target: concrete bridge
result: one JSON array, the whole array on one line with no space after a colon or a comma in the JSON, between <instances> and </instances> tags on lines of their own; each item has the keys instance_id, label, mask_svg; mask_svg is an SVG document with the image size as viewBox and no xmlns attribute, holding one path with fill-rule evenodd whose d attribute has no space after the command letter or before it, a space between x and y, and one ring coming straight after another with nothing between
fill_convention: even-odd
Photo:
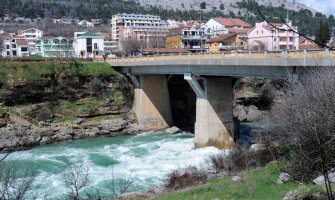
<instances>
[{"instance_id":1,"label":"concrete bridge","mask_svg":"<svg viewBox=\"0 0 335 200\"><path fill-rule=\"evenodd\" d=\"M279 52L238 52L214 54L194 54L162 55L141 57L112 59L108 60L109 64L121 73L128 75L131 79L135 86L135 96L133 109L140 123L144 125L147 129L161 129L173 124L168 87L168 82L173 75L182 75L192 88L196 95L195 145L198 147L213 146L223 149L232 148L238 136L238 126L235 125L233 117L233 87L239 78L248 76L259 77L287 79L295 79L300 70L303 70L309 67L330 66L335 66L335 52L326 50L322 51L305 51Z\"/></svg>"}]
</instances>

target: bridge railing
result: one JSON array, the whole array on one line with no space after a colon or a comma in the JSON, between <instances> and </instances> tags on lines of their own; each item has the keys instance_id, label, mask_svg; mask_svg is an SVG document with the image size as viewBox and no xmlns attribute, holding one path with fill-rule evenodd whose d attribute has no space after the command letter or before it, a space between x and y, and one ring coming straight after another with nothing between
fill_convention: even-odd
<instances>
[{"instance_id":1,"label":"bridge railing","mask_svg":"<svg viewBox=\"0 0 335 200\"><path fill-rule=\"evenodd\" d=\"M296 50L294 51L272 51L274 52L267 51L263 52L243 51L235 51L227 53L192 53L172 54L152 55L148 56L132 57L128 57L109 59L110 64L111 63L138 62L151 61L160 61L183 60L209 60L218 59L216 60L225 59L266 59L277 60L282 59L280 60L287 59L314 59L335 58L335 51L323 50Z\"/></svg>"}]
</instances>

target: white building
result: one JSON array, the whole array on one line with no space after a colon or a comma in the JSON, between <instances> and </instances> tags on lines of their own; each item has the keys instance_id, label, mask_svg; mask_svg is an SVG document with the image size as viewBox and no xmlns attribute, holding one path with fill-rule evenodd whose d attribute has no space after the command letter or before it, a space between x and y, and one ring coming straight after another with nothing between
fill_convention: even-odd
<instances>
[{"instance_id":1,"label":"white building","mask_svg":"<svg viewBox=\"0 0 335 200\"><path fill-rule=\"evenodd\" d=\"M43 36L43 31L40 30L35 28L31 28L29 29L23 30L19 30L18 33L18 35L23 36L28 40L30 41L42 38Z\"/></svg>"},{"instance_id":2,"label":"white building","mask_svg":"<svg viewBox=\"0 0 335 200\"><path fill-rule=\"evenodd\" d=\"M228 29L226 29L225 25L212 18L212 19L209 20L205 25L206 27L210 29L210 30L213 34L215 36L217 35L228 34Z\"/></svg>"},{"instance_id":3,"label":"white building","mask_svg":"<svg viewBox=\"0 0 335 200\"><path fill-rule=\"evenodd\" d=\"M98 56L102 56L104 53L104 37L92 32L75 32L74 35L74 41L73 45L76 57L87 58L94 58Z\"/></svg>"},{"instance_id":4,"label":"white building","mask_svg":"<svg viewBox=\"0 0 335 200\"><path fill-rule=\"evenodd\" d=\"M1 54L2 57L16 57L29 56L31 53L29 49L29 47L28 40L27 40L22 36L17 36L13 34L9 34L7 35L2 35L0 36L3 41L3 44Z\"/></svg>"},{"instance_id":5,"label":"white building","mask_svg":"<svg viewBox=\"0 0 335 200\"><path fill-rule=\"evenodd\" d=\"M266 50L270 51L291 50L299 50L299 35L290 30L289 26L290 27L297 32L298 28L294 26L289 21L286 26L286 24L277 24L273 23L269 24L265 20L264 22L256 23L255 27L249 31L248 36L248 46L250 50Z\"/></svg>"},{"instance_id":6,"label":"white building","mask_svg":"<svg viewBox=\"0 0 335 200\"><path fill-rule=\"evenodd\" d=\"M94 27L94 24L86 20L82 20L77 23L78 26L89 27Z\"/></svg>"}]
</instances>

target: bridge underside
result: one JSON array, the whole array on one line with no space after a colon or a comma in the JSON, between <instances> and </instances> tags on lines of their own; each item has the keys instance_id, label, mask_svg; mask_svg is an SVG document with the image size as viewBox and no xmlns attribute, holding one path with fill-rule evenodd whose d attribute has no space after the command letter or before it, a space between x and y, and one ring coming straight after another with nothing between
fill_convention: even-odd
<instances>
[{"instance_id":1,"label":"bridge underside","mask_svg":"<svg viewBox=\"0 0 335 200\"><path fill-rule=\"evenodd\" d=\"M221 149L228 149L234 147L234 138L236 138L235 129L233 118L233 77L219 77L207 76L199 78L195 77L190 74L185 74L184 78L189 84L195 93L196 95L196 118L194 127L195 129L195 145L198 147L215 146ZM150 130L155 130L165 128L173 124L168 87L167 83L169 78L167 75L141 75L137 76L131 75L130 76L136 86L135 93L134 105L133 109L140 123Z\"/></svg>"}]
</instances>

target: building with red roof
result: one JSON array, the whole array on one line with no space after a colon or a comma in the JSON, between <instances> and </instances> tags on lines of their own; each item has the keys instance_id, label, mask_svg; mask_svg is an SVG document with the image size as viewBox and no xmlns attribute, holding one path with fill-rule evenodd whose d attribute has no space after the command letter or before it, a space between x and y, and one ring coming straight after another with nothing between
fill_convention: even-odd
<instances>
[{"instance_id":1,"label":"building with red roof","mask_svg":"<svg viewBox=\"0 0 335 200\"><path fill-rule=\"evenodd\" d=\"M206 24L206 25L211 31L214 36L222 34L233 33L245 33L249 31L252 27L250 24L238 18L211 18Z\"/></svg>"},{"instance_id":2,"label":"building with red roof","mask_svg":"<svg viewBox=\"0 0 335 200\"><path fill-rule=\"evenodd\" d=\"M281 24L271 23L265 22L256 23L255 27L248 32L248 46L250 50L266 50L271 51L294 50L299 50L299 35L296 33L298 29L295 25L294 27L291 22Z\"/></svg>"}]
</instances>

